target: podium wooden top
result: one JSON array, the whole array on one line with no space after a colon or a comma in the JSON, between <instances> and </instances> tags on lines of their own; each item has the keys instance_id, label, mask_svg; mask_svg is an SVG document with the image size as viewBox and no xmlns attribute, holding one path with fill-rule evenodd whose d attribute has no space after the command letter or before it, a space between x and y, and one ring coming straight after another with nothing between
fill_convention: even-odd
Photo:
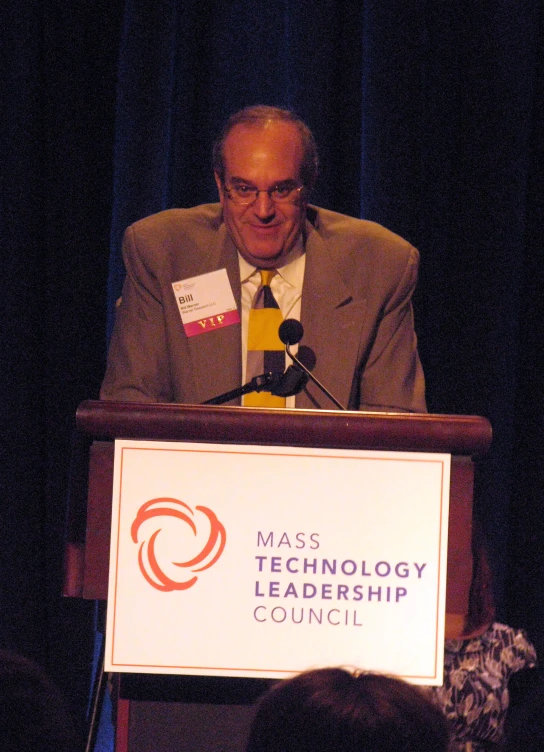
<instances>
[{"instance_id":1,"label":"podium wooden top","mask_svg":"<svg viewBox=\"0 0 544 752\"><path fill-rule=\"evenodd\" d=\"M76 426L79 432L95 439L112 440L116 438L149 440L260 444L399 451L444 452L456 455L478 456L485 453L490 446L492 435L491 425L487 419L477 416L379 412L299 410L214 406L100 401L84 401L79 405L76 415Z\"/></svg>"}]
</instances>

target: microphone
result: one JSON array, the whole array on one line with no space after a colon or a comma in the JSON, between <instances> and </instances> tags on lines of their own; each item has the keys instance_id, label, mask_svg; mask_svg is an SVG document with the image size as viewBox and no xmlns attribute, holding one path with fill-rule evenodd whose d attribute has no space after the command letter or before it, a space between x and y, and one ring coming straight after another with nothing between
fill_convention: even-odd
<instances>
[{"instance_id":1,"label":"microphone","mask_svg":"<svg viewBox=\"0 0 544 752\"><path fill-rule=\"evenodd\" d=\"M285 319L281 324L278 331L280 340L287 346L298 344L303 336L304 330L302 325L297 319Z\"/></svg>"},{"instance_id":2,"label":"microphone","mask_svg":"<svg viewBox=\"0 0 544 752\"><path fill-rule=\"evenodd\" d=\"M306 385L308 381L308 375L296 366L290 365L283 374L279 375L275 382L270 388L271 393L276 396L283 397L288 397L298 394Z\"/></svg>"},{"instance_id":3,"label":"microphone","mask_svg":"<svg viewBox=\"0 0 544 752\"><path fill-rule=\"evenodd\" d=\"M290 346L297 344L302 338L304 331L302 324L298 320L292 319L285 319L279 327L278 334L280 339L285 346L287 354L296 366L306 374L307 378L312 380L316 385L340 410L347 410L318 380L303 363L300 359L293 355L290 350ZM285 375L293 367L291 366L287 371ZM305 384L299 388L301 389L306 385Z\"/></svg>"}]
</instances>

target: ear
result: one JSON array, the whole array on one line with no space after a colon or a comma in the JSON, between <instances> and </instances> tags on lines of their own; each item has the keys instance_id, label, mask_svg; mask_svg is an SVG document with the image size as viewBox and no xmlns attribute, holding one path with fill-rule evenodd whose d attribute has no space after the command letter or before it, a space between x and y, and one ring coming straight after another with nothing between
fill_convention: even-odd
<instances>
[{"instance_id":1,"label":"ear","mask_svg":"<svg viewBox=\"0 0 544 752\"><path fill-rule=\"evenodd\" d=\"M221 204L225 203L224 202L224 194L223 185L219 176L217 172L214 172L214 176L219 195L219 199Z\"/></svg>"}]
</instances>

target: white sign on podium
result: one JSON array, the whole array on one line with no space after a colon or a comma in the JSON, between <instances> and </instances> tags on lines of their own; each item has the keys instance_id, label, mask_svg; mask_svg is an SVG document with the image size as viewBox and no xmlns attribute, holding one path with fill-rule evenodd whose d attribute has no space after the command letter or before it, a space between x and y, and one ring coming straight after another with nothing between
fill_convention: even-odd
<instances>
[{"instance_id":1,"label":"white sign on podium","mask_svg":"<svg viewBox=\"0 0 544 752\"><path fill-rule=\"evenodd\" d=\"M442 684L447 549L450 455L438 454L116 440L106 648L106 671L272 678L283 678L310 668L341 665L394 674L416 684Z\"/></svg>"}]
</instances>

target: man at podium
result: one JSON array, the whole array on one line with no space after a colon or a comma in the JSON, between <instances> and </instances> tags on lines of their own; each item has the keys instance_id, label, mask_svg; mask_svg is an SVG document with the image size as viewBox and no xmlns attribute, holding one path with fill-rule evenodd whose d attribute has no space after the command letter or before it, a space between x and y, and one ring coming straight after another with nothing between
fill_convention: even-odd
<instances>
[{"instance_id":1,"label":"man at podium","mask_svg":"<svg viewBox=\"0 0 544 752\"><path fill-rule=\"evenodd\" d=\"M290 111L257 105L238 112L228 120L214 148L214 169L220 202L186 209L171 209L136 222L124 234L123 253L127 274L113 332L101 397L106 400L198 404L239 387L260 372L283 371L289 363L277 334L277 324L287 317L301 321L304 332L299 352L304 348L315 376L342 406L357 410L425 411L424 382L413 321L412 296L416 284L419 254L408 242L375 223L346 216L311 205L308 200L317 177L318 161L314 138L307 125ZM243 404L332 409L336 406L311 380L298 395L282 398L263 392Z\"/></svg>"}]
</instances>

